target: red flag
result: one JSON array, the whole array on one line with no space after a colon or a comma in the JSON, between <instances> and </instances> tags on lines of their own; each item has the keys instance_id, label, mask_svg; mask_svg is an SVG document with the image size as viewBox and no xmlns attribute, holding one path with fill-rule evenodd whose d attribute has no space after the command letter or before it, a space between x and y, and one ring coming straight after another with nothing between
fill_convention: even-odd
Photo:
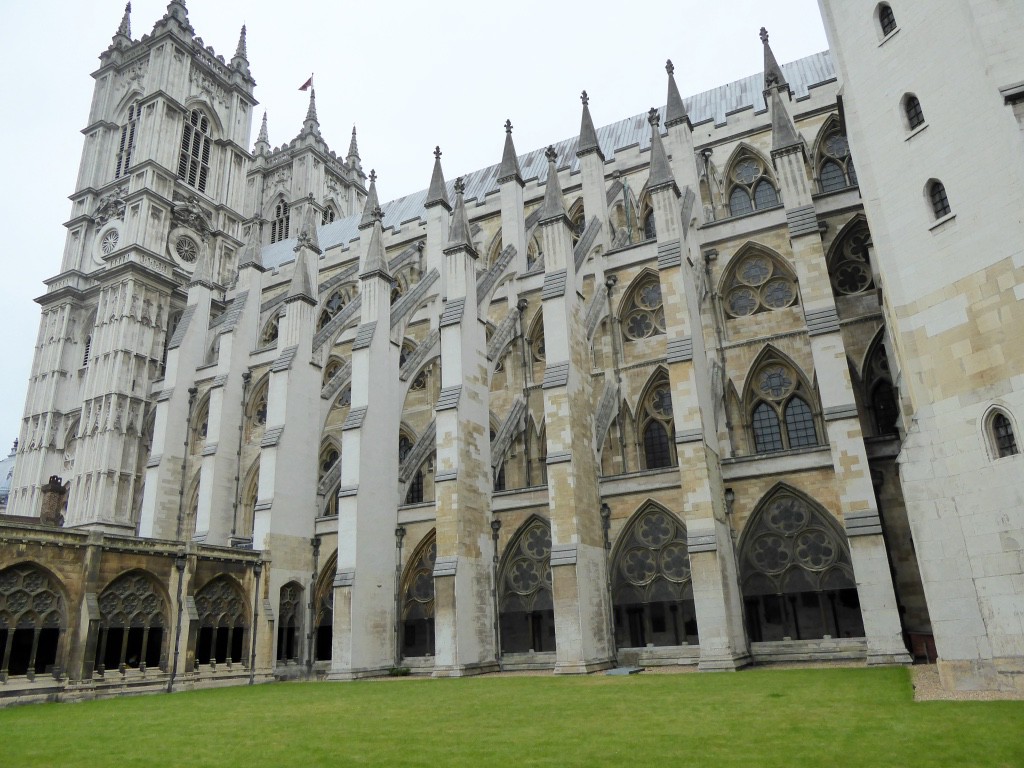
<instances>
[{"instance_id":1,"label":"red flag","mask_svg":"<svg viewBox=\"0 0 1024 768\"><path fill-rule=\"evenodd\" d=\"M298 89L301 91L305 91L313 86L313 75Z\"/></svg>"}]
</instances>

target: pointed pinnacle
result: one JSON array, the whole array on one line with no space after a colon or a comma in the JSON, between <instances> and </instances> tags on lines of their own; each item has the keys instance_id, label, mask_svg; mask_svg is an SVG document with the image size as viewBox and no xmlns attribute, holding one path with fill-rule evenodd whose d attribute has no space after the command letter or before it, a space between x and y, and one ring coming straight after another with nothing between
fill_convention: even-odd
<instances>
[{"instance_id":1,"label":"pointed pinnacle","mask_svg":"<svg viewBox=\"0 0 1024 768\"><path fill-rule=\"evenodd\" d=\"M376 188L376 183L377 175L372 168L369 177L370 184L367 193L362 216L358 226L360 230L372 225L375 220L374 217L375 211L379 209L378 194Z\"/></svg>"},{"instance_id":2,"label":"pointed pinnacle","mask_svg":"<svg viewBox=\"0 0 1024 768\"><path fill-rule=\"evenodd\" d=\"M669 185L675 186L675 182L662 141L660 130L660 116L658 110L652 107L648 114L648 121L651 126L652 133L651 142L651 156L648 189L652 190Z\"/></svg>"},{"instance_id":3,"label":"pointed pinnacle","mask_svg":"<svg viewBox=\"0 0 1024 768\"><path fill-rule=\"evenodd\" d=\"M296 250L296 256L293 267L293 273L285 301L302 300L315 304L316 298L307 266L307 250L300 245Z\"/></svg>"},{"instance_id":4,"label":"pointed pinnacle","mask_svg":"<svg viewBox=\"0 0 1024 768\"><path fill-rule=\"evenodd\" d=\"M247 60L246 28L244 23L241 28L240 34L234 57L244 59L242 60Z\"/></svg>"},{"instance_id":5,"label":"pointed pinnacle","mask_svg":"<svg viewBox=\"0 0 1024 768\"><path fill-rule=\"evenodd\" d=\"M501 184L510 180L515 180L521 187L523 184L520 167L512 138L512 123L508 118L504 125L506 133L502 158L498 174L498 183Z\"/></svg>"},{"instance_id":6,"label":"pointed pinnacle","mask_svg":"<svg viewBox=\"0 0 1024 768\"><path fill-rule=\"evenodd\" d=\"M685 107L674 78L674 67L670 59L666 61L666 70L668 74L668 87L666 113L665 126L668 128L684 122L689 123L689 119Z\"/></svg>"},{"instance_id":7,"label":"pointed pinnacle","mask_svg":"<svg viewBox=\"0 0 1024 768\"><path fill-rule=\"evenodd\" d=\"M357 137L356 128L354 124L352 131L350 143L347 156L350 158L354 157L358 159L359 157L357 142Z\"/></svg>"},{"instance_id":8,"label":"pointed pinnacle","mask_svg":"<svg viewBox=\"0 0 1024 768\"><path fill-rule=\"evenodd\" d=\"M359 278L365 278L379 276L386 280L390 281L391 277L389 272L385 250L383 245L382 212L379 206L375 206L372 212L370 224L372 229L368 246L360 271Z\"/></svg>"},{"instance_id":9,"label":"pointed pinnacle","mask_svg":"<svg viewBox=\"0 0 1024 768\"><path fill-rule=\"evenodd\" d=\"M310 88L310 98L305 121L314 123L318 125L318 120L315 99L315 88Z\"/></svg>"},{"instance_id":10,"label":"pointed pinnacle","mask_svg":"<svg viewBox=\"0 0 1024 768\"><path fill-rule=\"evenodd\" d=\"M263 265L261 255L261 241L258 224L254 221L250 226L249 235L239 265L239 269L250 266L263 271Z\"/></svg>"},{"instance_id":11,"label":"pointed pinnacle","mask_svg":"<svg viewBox=\"0 0 1024 768\"><path fill-rule=\"evenodd\" d=\"M269 139L267 121L267 112L264 111L260 128L257 139L257 143L265 143L269 144Z\"/></svg>"},{"instance_id":12,"label":"pointed pinnacle","mask_svg":"<svg viewBox=\"0 0 1024 768\"><path fill-rule=\"evenodd\" d=\"M440 159L442 155L440 148L436 145L434 153L435 160L425 205L426 208L430 208L436 205L441 205L451 212L451 204L448 196Z\"/></svg>"},{"instance_id":13,"label":"pointed pinnacle","mask_svg":"<svg viewBox=\"0 0 1024 768\"><path fill-rule=\"evenodd\" d=\"M587 93L584 89L581 94L581 100L583 105L580 131L577 150L577 157L596 152L603 162L604 156L599 145L589 107L589 98Z\"/></svg>"},{"instance_id":14,"label":"pointed pinnacle","mask_svg":"<svg viewBox=\"0 0 1024 768\"><path fill-rule=\"evenodd\" d=\"M462 177L458 177L455 182L454 187L456 195L455 209L453 213L447 246L444 251L458 247L466 248L475 255L475 251L472 245L472 237L464 200L465 185Z\"/></svg>"},{"instance_id":15,"label":"pointed pinnacle","mask_svg":"<svg viewBox=\"0 0 1024 768\"><path fill-rule=\"evenodd\" d=\"M674 66L670 58L666 62L666 68L665 66L666 71L670 76L674 75Z\"/></svg>"},{"instance_id":16,"label":"pointed pinnacle","mask_svg":"<svg viewBox=\"0 0 1024 768\"><path fill-rule=\"evenodd\" d=\"M130 19L131 9L131 4L129 1L125 7L124 13L116 34L131 39Z\"/></svg>"},{"instance_id":17,"label":"pointed pinnacle","mask_svg":"<svg viewBox=\"0 0 1024 768\"><path fill-rule=\"evenodd\" d=\"M314 252L318 255L322 253L319 243L317 228L316 215L313 196L310 194L307 199L307 206L302 229L299 236L295 250L297 251L304 247Z\"/></svg>"},{"instance_id":18,"label":"pointed pinnacle","mask_svg":"<svg viewBox=\"0 0 1024 768\"><path fill-rule=\"evenodd\" d=\"M540 222L560 216L564 217L566 213L561 189L556 167L557 153L553 145L549 145L545 153L548 163L548 172L545 187L545 194L541 209Z\"/></svg>"},{"instance_id":19,"label":"pointed pinnacle","mask_svg":"<svg viewBox=\"0 0 1024 768\"><path fill-rule=\"evenodd\" d=\"M764 88L766 90L772 87L786 87L787 91L789 90L786 80L769 44L769 36L765 27L761 27L759 35L764 47Z\"/></svg>"}]
</instances>

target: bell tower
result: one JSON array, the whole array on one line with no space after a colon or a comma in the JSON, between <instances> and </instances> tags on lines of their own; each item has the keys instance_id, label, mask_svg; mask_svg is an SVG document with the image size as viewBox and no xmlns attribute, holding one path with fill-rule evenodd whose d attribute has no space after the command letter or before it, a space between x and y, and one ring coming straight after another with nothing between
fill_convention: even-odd
<instances>
[{"instance_id":1,"label":"bell tower","mask_svg":"<svg viewBox=\"0 0 1024 768\"><path fill-rule=\"evenodd\" d=\"M20 451L10 499L11 513L31 516L40 515L41 489L54 474L65 482L66 526L90 526L125 533L135 532L152 422L154 383L163 377L163 357L197 263L208 262L215 302L235 275L241 244L245 177L252 158L247 149L255 100L243 26L234 56L228 62L194 34L183 0L172 0L149 34L133 40L129 3L109 47L101 53L79 171L60 272L47 281L29 391L20 432Z\"/></svg>"}]
</instances>

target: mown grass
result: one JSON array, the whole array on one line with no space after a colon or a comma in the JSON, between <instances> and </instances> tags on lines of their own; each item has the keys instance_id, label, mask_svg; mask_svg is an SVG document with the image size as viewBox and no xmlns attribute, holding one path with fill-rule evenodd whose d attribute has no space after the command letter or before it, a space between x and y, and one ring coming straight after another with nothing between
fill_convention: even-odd
<instances>
[{"instance_id":1,"label":"mown grass","mask_svg":"<svg viewBox=\"0 0 1024 768\"><path fill-rule=\"evenodd\" d=\"M913 702L908 670L903 669L751 670L734 674L639 675L628 677L591 676L583 678L525 677L276 684L68 704L26 706L0 711L0 763L11 766L429 766L738 766L761 768L804 766L996 766L1024 766L1024 702Z\"/></svg>"}]
</instances>

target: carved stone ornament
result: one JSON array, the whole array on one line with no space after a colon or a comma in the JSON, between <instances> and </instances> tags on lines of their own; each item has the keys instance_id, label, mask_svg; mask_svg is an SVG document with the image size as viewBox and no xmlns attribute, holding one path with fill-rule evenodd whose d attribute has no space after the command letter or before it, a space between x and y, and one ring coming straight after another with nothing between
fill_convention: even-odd
<instances>
[{"instance_id":1,"label":"carved stone ornament","mask_svg":"<svg viewBox=\"0 0 1024 768\"><path fill-rule=\"evenodd\" d=\"M124 185L101 197L92 218L97 227L101 227L112 219L124 220L126 203L124 198L128 195L128 187Z\"/></svg>"},{"instance_id":2,"label":"carved stone ornament","mask_svg":"<svg viewBox=\"0 0 1024 768\"><path fill-rule=\"evenodd\" d=\"M212 229L209 215L202 207L195 196L189 196L187 200L178 200L171 206L174 225L186 227L201 235L205 241Z\"/></svg>"}]
</instances>

